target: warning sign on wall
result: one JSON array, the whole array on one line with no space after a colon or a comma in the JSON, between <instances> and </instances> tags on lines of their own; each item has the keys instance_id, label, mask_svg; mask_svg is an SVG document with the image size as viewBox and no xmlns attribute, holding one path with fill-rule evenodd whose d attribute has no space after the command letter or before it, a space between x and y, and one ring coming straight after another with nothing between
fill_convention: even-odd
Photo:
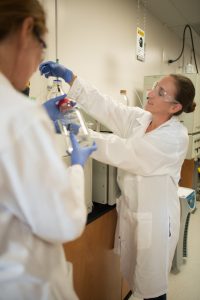
<instances>
[{"instance_id":1,"label":"warning sign on wall","mask_svg":"<svg viewBox=\"0 0 200 300\"><path fill-rule=\"evenodd\" d=\"M144 61L145 55L145 51L144 47L145 41L145 32L141 29L138 27L137 28L137 37L136 52L136 56L138 60L143 61Z\"/></svg>"}]
</instances>

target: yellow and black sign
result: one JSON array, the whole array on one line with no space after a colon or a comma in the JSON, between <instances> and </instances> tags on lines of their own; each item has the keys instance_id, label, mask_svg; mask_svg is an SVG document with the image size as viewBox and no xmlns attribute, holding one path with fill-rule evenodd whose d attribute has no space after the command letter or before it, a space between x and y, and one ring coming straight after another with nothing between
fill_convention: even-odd
<instances>
[{"instance_id":1,"label":"yellow and black sign","mask_svg":"<svg viewBox=\"0 0 200 300\"><path fill-rule=\"evenodd\" d=\"M143 61L144 61L145 55L145 48L144 50L145 42L145 33L141 28L137 27L137 37L136 52L136 56L138 60Z\"/></svg>"}]
</instances>

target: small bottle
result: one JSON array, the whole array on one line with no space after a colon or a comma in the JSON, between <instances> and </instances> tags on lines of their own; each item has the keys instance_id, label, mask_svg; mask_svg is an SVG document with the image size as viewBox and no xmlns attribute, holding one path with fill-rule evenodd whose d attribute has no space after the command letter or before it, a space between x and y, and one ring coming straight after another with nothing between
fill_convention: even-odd
<instances>
[{"instance_id":1,"label":"small bottle","mask_svg":"<svg viewBox=\"0 0 200 300\"><path fill-rule=\"evenodd\" d=\"M75 133L78 143L82 146L91 146L92 142L90 136L87 125L76 103L76 102L71 99L67 98L62 99L58 104L59 108L62 113L61 117L58 121L59 126L62 134L63 134L69 138L69 134L70 130ZM72 149L71 145L72 144L68 140L69 145L67 150L69 154L71 153Z\"/></svg>"},{"instance_id":2,"label":"small bottle","mask_svg":"<svg viewBox=\"0 0 200 300\"><path fill-rule=\"evenodd\" d=\"M58 79L54 79L56 80L53 80L53 82L52 86L48 86L47 100L54 98L58 96L63 95L65 94L62 88L62 81Z\"/></svg>"},{"instance_id":3,"label":"small bottle","mask_svg":"<svg viewBox=\"0 0 200 300\"><path fill-rule=\"evenodd\" d=\"M190 74L195 73L194 66L190 63L188 63L185 68L185 73Z\"/></svg>"},{"instance_id":4,"label":"small bottle","mask_svg":"<svg viewBox=\"0 0 200 300\"><path fill-rule=\"evenodd\" d=\"M129 103L127 95L127 91L125 90L120 90L120 97L119 102L127 106Z\"/></svg>"}]
</instances>

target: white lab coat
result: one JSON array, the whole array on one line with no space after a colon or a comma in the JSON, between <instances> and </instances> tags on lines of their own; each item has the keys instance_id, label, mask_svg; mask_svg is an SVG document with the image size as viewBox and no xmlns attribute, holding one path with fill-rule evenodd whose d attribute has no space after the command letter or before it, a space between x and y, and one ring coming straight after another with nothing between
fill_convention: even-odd
<instances>
[{"instance_id":1,"label":"white lab coat","mask_svg":"<svg viewBox=\"0 0 200 300\"><path fill-rule=\"evenodd\" d=\"M179 234L180 209L177 190L181 167L185 157L188 145L188 138L187 129L174 117L156 129L148 133L144 133L152 118L150 113L139 108L133 107L127 107L112 100L107 96L101 94L90 85L80 80L76 79L68 94L69 97L76 99L84 109L87 112L110 129L114 134L91 133L97 144L98 149L92 156L98 160L118 167L118 181L121 191L121 196L117 201L118 220L115 247L120 255L122 273L127 280L132 290L137 297L146 298L156 297L167 292L168 276Z\"/></svg>"},{"instance_id":2,"label":"white lab coat","mask_svg":"<svg viewBox=\"0 0 200 300\"><path fill-rule=\"evenodd\" d=\"M75 165L67 169L58 154L54 138L55 136L51 122L43 108L33 103L20 93L16 92L4 76L0 73L0 118L1 122L0 135L0 225L0 300L78 300L73 288L71 264L67 262L63 250L62 243L73 240L81 234L85 226L87 213L84 198L84 174L81 166Z\"/></svg>"}]
</instances>

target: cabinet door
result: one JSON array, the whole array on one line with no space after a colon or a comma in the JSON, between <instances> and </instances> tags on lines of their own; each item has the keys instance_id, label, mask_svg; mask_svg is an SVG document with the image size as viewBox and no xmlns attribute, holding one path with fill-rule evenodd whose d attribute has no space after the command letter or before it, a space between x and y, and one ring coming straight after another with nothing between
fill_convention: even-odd
<instances>
[{"instance_id":1,"label":"cabinet door","mask_svg":"<svg viewBox=\"0 0 200 300\"><path fill-rule=\"evenodd\" d=\"M114 238L117 216L116 209L111 210L91 223L88 224L82 236L78 239L72 242L64 244L64 248L67 259L73 263L73 268L74 286L79 299L84 300L121 300L122 284L120 269L119 256L113 253Z\"/></svg>"}]
</instances>

